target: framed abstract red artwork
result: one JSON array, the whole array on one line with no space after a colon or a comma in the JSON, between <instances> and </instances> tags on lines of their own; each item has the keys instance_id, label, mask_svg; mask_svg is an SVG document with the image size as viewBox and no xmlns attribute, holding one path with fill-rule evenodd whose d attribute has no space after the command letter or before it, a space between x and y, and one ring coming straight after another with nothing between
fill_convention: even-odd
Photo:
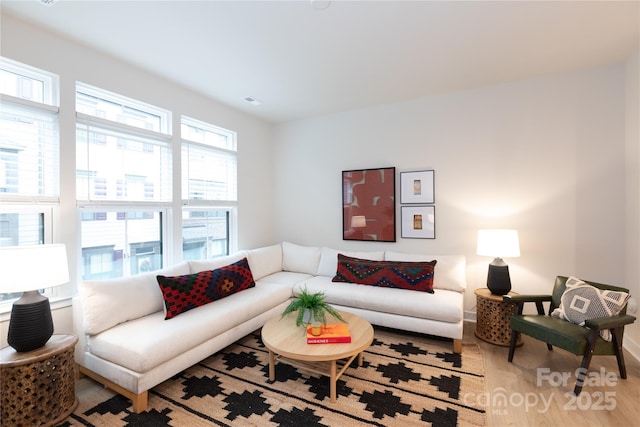
<instances>
[{"instance_id":1,"label":"framed abstract red artwork","mask_svg":"<svg viewBox=\"0 0 640 427\"><path fill-rule=\"evenodd\" d=\"M390 242L396 242L395 197L395 167L342 171L343 226L343 240L360 240Z\"/></svg>"}]
</instances>

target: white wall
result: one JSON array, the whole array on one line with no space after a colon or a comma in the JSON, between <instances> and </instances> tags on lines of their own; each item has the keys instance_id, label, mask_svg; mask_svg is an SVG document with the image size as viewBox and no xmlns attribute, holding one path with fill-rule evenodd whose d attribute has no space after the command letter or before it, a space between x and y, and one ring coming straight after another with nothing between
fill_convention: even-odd
<instances>
[{"instance_id":1,"label":"white wall","mask_svg":"<svg viewBox=\"0 0 640 427\"><path fill-rule=\"evenodd\" d=\"M636 310L640 300L640 104L640 49L629 59L626 65L626 181L625 195L627 201L626 210L626 285L630 288L630 292L634 297ZM640 320L625 329L625 347L634 354L636 358L640 360ZM640 319L640 312L636 311L633 315Z\"/></svg>"},{"instance_id":2,"label":"white wall","mask_svg":"<svg viewBox=\"0 0 640 427\"><path fill-rule=\"evenodd\" d=\"M520 234L521 257L508 259L514 290L521 293L549 292L556 274L577 275L586 279L625 285L625 173L625 68L619 65L427 98L283 124L276 127L274 180L276 214L274 230L276 239L348 249L392 249L396 251L466 255L469 266L465 310L470 311L475 307L474 289L485 286L488 258L475 255L476 233L479 228L517 228ZM397 223L397 243L342 241L341 170L395 166L398 172L425 169L435 169L436 240L401 239ZM399 203L395 215L399 218Z\"/></svg>"},{"instance_id":3,"label":"white wall","mask_svg":"<svg viewBox=\"0 0 640 427\"><path fill-rule=\"evenodd\" d=\"M272 243L272 223L273 201L270 183L272 179L271 148L272 128L269 124L164 80L154 75L114 59L7 15L3 13L0 37L1 44L0 51L3 56L59 75L61 83L60 101L61 147L62 153L61 202L62 228L56 231L57 240L66 244L69 254L80 253L75 197L75 82L80 81L167 109L174 113L174 130L179 126L179 115L183 114L238 132L238 176L239 180L238 207L238 248L252 248ZM60 313L54 313L56 332L70 332L70 309L61 309ZM70 256L71 286L75 285L78 256ZM0 345L6 345L6 323L1 323ZM180 230L173 239L174 245L181 245ZM174 204L174 209L180 209L180 202ZM179 170L179 163L174 163L174 170Z\"/></svg>"}]
</instances>

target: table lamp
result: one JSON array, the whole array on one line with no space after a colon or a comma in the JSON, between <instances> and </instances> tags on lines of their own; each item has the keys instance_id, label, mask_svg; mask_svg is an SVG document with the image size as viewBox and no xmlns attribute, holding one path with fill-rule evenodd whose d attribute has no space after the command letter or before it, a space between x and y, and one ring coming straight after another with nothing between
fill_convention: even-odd
<instances>
[{"instance_id":1,"label":"table lamp","mask_svg":"<svg viewBox=\"0 0 640 427\"><path fill-rule=\"evenodd\" d=\"M13 303L9 325L7 341L17 352L25 352L37 349L45 345L53 333L53 322L48 298L38 292L42 289L56 286L69 282L69 276L65 244L48 244L46 245L14 246L0 248L0 293L12 293L23 292L22 297Z\"/></svg>"},{"instance_id":2,"label":"table lamp","mask_svg":"<svg viewBox=\"0 0 640 427\"><path fill-rule=\"evenodd\" d=\"M518 234L517 230L495 229L489 229L487 230L479 230L477 238L477 254L483 256L491 256L495 258L489 265L487 280L487 288L495 295L507 295L511 289L511 284L508 266L501 257L519 257L520 255Z\"/></svg>"}]
</instances>

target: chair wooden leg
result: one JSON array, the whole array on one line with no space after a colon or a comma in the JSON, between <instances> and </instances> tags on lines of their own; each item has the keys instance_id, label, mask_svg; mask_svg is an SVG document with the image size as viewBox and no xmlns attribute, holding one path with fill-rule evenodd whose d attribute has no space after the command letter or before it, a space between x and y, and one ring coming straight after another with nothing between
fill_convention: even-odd
<instances>
[{"instance_id":1,"label":"chair wooden leg","mask_svg":"<svg viewBox=\"0 0 640 427\"><path fill-rule=\"evenodd\" d=\"M509 347L508 362L512 362L513 359L516 346L518 337L518 333L516 331L512 331L510 344Z\"/></svg>"},{"instance_id":2,"label":"chair wooden leg","mask_svg":"<svg viewBox=\"0 0 640 427\"><path fill-rule=\"evenodd\" d=\"M599 333L598 329L593 329L589 335L587 348L585 350L579 371L578 376L574 390L574 395L577 396L581 393L588 370L593 354L594 349Z\"/></svg>"},{"instance_id":3,"label":"chair wooden leg","mask_svg":"<svg viewBox=\"0 0 640 427\"><path fill-rule=\"evenodd\" d=\"M611 332L615 350L620 376L623 380L627 378L626 368L624 360L622 345L622 339L620 339L618 333L620 329L610 329Z\"/></svg>"}]
</instances>

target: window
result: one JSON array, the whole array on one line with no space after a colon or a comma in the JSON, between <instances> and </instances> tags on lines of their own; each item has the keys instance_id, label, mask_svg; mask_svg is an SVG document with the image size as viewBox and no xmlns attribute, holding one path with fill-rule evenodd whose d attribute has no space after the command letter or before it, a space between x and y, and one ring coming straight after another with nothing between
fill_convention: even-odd
<instances>
[{"instance_id":1,"label":"window","mask_svg":"<svg viewBox=\"0 0 640 427\"><path fill-rule=\"evenodd\" d=\"M22 64L0 56L0 93L31 102L52 106L57 106L58 90L58 78L54 74Z\"/></svg>"},{"instance_id":2,"label":"window","mask_svg":"<svg viewBox=\"0 0 640 427\"><path fill-rule=\"evenodd\" d=\"M82 280L104 279L135 275L160 269L163 265L163 242L162 235L163 213L159 211L142 211L130 210L125 212L114 210L89 212L84 208L81 225L82 271Z\"/></svg>"},{"instance_id":3,"label":"window","mask_svg":"<svg viewBox=\"0 0 640 427\"><path fill-rule=\"evenodd\" d=\"M76 101L77 105L76 143L77 165L77 200L94 202L102 200L136 202L144 201L157 202L171 202L172 196L171 136L168 132L170 112L123 97L83 85L78 84Z\"/></svg>"},{"instance_id":4,"label":"window","mask_svg":"<svg viewBox=\"0 0 640 427\"><path fill-rule=\"evenodd\" d=\"M81 215L82 278L86 280L122 277L160 269L163 265L163 243L164 212L168 209L173 198L172 189L172 167L170 121L171 114L166 110L82 84L77 84L76 91L76 189Z\"/></svg>"},{"instance_id":5,"label":"window","mask_svg":"<svg viewBox=\"0 0 640 427\"><path fill-rule=\"evenodd\" d=\"M188 260L195 260L212 258L229 254L229 222L230 213L228 210L218 209L203 209L185 208L183 211L182 226L183 250L183 259Z\"/></svg>"},{"instance_id":6,"label":"window","mask_svg":"<svg viewBox=\"0 0 640 427\"><path fill-rule=\"evenodd\" d=\"M54 210L59 206L59 173L60 167L57 95L58 79L56 75L4 58L0 56L0 246L15 246L51 243L53 239ZM0 302L19 297L13 294L0 294Z\"/></svg>"},{"instance_id":7,"label":"window","mask_svg":"<svg viewBox=\"0 0 640 427\"><path fill-rule=\"evenodd\" d=\"M0 246L14 246L44 244L44 236L45 212L33 210L22 211L20 212L0 211ZM0 294L0 301L6 301L20 297L21 293L13 294Z\"/></svg>"},{"instance_id":8,"label":"window","mask_svg":"<svg viewBox=\"0 0 640 427\"><path fill-rule=\"evenodd\" d=\"M235 133L183 116L181 125L182 147L182 200L201 200L233 202L237 202L237 157Z\"/></svg>"},{"instance_id":9,"label":"window","mask_svg":"<svg viewBox=\"0 0 640 427\"><path fill-rule=\"evenodd\" d=\"M237 154L235 133L200 121L183 116L181 122L182 152L182 171L183 227L182 237L183 241L183 259L204 259L228 254L230 250L230 232L237 203Z\"/></svg>"},{"instance_id":10,"label":"window","mask_svg":"<svg viewBox=\"0 0 640 427\"><path fill-rule=\"evenodd\" d=\"M180 135L172 135L173 115L168 110L82 83L76 83L75 154L61 159L59 128L59 79L56 75L0 57L0 246L53 243L59 234L68 235L73 219L60 219L60 199L66 212L76 208L81 251L70 264L79 271L71 271L72 280L68 286L44 290L50 296L67 295L74 291L75 281L126 276L159 269L166 263L182 259L204 259L225 255L236 249L237 169L236 133L213 125L181 116ZM75 187L64 179L62 187L60 172L75 168ZM181 156L181 177L173 176L174 156ZM172 211L179 200L183 203L182 211ZM66 150L74 142L65 140L61 142ZM8 299L13 295L0 295L0 301ZM175 248L175 253L168 253L167 248Z\"/></svg>"},{"instance_id":11,"label":"window","mask_svg":"<svg viewBox=\"0 0 640 427\"><path fill-rule=\"evenodd\" d=\"M31 203L38 202L57 202L59 195L59 149L58 108L52 105L57 79L54 75L15 63L0 57L0 83L1 87L0 110L0 197L0 201L23 202Z\"/></svg>"}]
</instances>

